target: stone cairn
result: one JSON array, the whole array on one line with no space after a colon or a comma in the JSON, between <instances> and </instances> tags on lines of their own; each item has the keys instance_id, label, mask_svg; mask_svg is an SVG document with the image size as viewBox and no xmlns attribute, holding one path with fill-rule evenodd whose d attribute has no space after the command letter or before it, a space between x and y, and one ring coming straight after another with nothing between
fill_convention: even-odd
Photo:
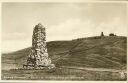
<instances>
[{"instance_id":1,"label":"stone cairn","mask_svg":"<svg viewBox=\"0 0 128 83\"><path fill-rule=\"evenodd\" d=\"M48 56L48 54L46 44L46 38L45 27L40 23L37 25L36 25L33 31L32 40L32 46L30 54L28 56L27 60L27 64L23 65L23 68L26 69L42 69L47 68L52 69L50 68L55 68L55 65L53 64L51 64L51 60Z\"/></svg>"}]
</instances>

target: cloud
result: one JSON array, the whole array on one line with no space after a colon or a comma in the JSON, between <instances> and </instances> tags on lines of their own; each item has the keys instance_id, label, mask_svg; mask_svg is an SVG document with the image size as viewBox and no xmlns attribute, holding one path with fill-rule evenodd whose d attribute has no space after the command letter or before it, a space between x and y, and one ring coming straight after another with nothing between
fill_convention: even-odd
<instances>
[{"instance_id":1,"label":"cloud","mask_svg":"<svg viewBox=\"0 0 128 83\"><path fill-rule=\"evenodd\" d=\"M66 21L57 25L51 26L48 28L47 33L47 38L48 36L47 40L49 41L54 40L69 40L78 38L83 37L94 36L101 35L99 34L103 31L107 36L110 33L116 33L118 35L127 35L126 29L127 29L124 23L121 22L120 18L116 17L111 20L112 21L106 22L101 22L97 24L90 20L86 20L74 19L69 19Z\"/></svg>"},{"instance_id":2,"label":"cloud","mask_svg":"<svg viewBox=\"0 0 128 83\"><path fill-rule=\"evenodd\" d=\"M31 39L33 38L29 37L31 38L27 38L27 35L24 33L15 32L15 34L13 31L12 33L8 33L4 34L6 33L2 34L2 43L1 41L2 49L2 53L5 53L15 51L26 48L30 46L31 46L32 41L31 43L32 40Z\"/></svg>"},{"instance_id":3,"label":"cloud","mask_svg":"<svg viewBox=\"0 0 128 83\"><path fill-rule=\"evenodd\" d=\"M79 19L68 19L68 20L64 22L57 25L52 26L48 28L47 32L48 38L48 40L66 40L71 39L69 40L76 38L82 37L84 35L85 36L89 36L85 34L88 34L92 31L90 30L94 27L94 23L93 25L90 20L84 21L83 21Z\"/></svg>"},{"instance_id":4,"label":"cloud","mask_svg":"<svg viewBox=\"0 0 128 83\"><path fill-rule=\"evenodd\" d=\"M2 48L2 53L5 53L19 50L29 47L30 47L32 42L30 41L32 40L26 40L28 39L24 40L10 40L2 42L2 46L1 50Z\"/></svg>"},{"instance_id":5,"label":"cloud","mask_svg":"<svg viewBox=\"0 0 128 83\"><path fill-rule=\"evenodd\" d=\"M14 40L15 39L20 40L25 38L26 36L26 34L24 33L17 32L14 32L10 33L3 33L2 38L4 40Z\"/></svg>"},{"instance_id":6,"label":"cloud","mask_svg":"<svg viewBox=\"0 0 128 83\"><path fill-rule=\"evenodd\" d=\"M98 27L97 30L103 31L108 35L110 33L116 33L118 35L126 36L127 35L127 31L126 24L123 22L122 21L119 17L114 17L116 18L111 19L111 21L107 22L101 22Z\"/></svg>"},{"instance_id":7,"label":"cloud","mask_svg":"<svg viewBox=\"0 0 128 83\"><path fill-rule=\"evenodd\" d=\"M46 35L47 33L47 41L60 40L69 40L78 38L83 37L93 36L100 35L101 31L103 31L107 36L110 32L114 32L118 35L126 35L127 31L126 29L127 29L124 23L124 21L126 17L126 7L125 3L61 3L51 3L25 3L27 4L21 3L4 3L2 6L2 46L4 51L12 51L21 49L31 45L32 36L33 28L38 22L42 22L43 25L46 26L47 30ZM52 12L57 11L54 13Z\"/></svg>"},{"instance_id":8,"label":"cloud","mask_svg":"<svg viewBox=\"0 0 128 83\"><path fill-rule=\"evenodd\" d=\"M84 20L78 19L69 19L64 22L60 23L61 24L51 26L46 29L47 39L47 41L62 40L69 40L83 37L94 36L99 36L102 31L103 31L105 35L107 35L112 32L117 34L118 35L127 35L127 29L124 23L122 23L119 17L115 17L117 18L113 18L111 21L107 22L102 22L98 23L98 24L88 19ZM5 35L3 36L7 36L4 38L8 38L6 40L2 41L2 52L8 52L15 51L31 46L32 41L31 38L32 37L26 38L26 35L28 34L22 33L17 32L15 33L8 33Z\"/></svg>"}]
</instances>

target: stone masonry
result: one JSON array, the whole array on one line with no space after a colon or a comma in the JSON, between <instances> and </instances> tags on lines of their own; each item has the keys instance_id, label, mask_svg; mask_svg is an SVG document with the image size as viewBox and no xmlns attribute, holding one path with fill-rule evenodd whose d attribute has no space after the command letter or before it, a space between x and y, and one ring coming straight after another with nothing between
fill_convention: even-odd
<instances>
[{"instance_id":1,"label":"stone masonry","mask_svg":"<svg viewBox=\"0 0 128 83\"><path fill-rule=\"evenodd\" d=\"M51 60L48 56L48 54L46 44L46 38L45 27L40 23L34 27L32 38L32 46L30 54L28 56L27 60L27 64L22 66L25 68L30 69L41 69L45 67L51 68L55 67L54 64L51 64Z\"/></svg>"}]
</instances>

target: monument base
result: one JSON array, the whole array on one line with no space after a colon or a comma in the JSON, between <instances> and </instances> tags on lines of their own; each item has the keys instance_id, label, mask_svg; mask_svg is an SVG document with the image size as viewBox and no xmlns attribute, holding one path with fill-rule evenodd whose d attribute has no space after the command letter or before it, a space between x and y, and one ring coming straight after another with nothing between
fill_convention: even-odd
<instances>
[{"instance_id":1,"label":"monument base","mask_svg":"<svg viewBox=\"0 0 128 83\"><path fill-rule=\"evenodd\" d=\"M52 64L46 66L42 65L25 65L24 63L23 68L24 69L36 69L36 70L40 69L38 70L43 69L54 69L56 67L54 66L56 65Z\"/></svg>"}]
</instances>

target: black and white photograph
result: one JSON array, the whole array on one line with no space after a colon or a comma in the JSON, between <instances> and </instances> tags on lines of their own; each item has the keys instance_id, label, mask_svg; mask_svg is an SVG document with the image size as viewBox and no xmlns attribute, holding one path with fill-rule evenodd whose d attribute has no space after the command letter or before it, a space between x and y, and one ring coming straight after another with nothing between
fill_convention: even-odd
<instances>
[{"instance_id":1,"label":"black and white photograph","mask_svg":"<svg viewBox=\"0 0 128 83\"><path fill-rule=\"evenodd\" d=\"M116 2L105 2L99 1L101 2L1 2L1 17L2 15L1 22L2 26L1 33L1 53L1 80L41 80L41 81L45 80L50 81L50 80L55 81L126 81L127 79L127 24L127 3L121 2L122 3Z\"/></svg>"}]
</instances>

